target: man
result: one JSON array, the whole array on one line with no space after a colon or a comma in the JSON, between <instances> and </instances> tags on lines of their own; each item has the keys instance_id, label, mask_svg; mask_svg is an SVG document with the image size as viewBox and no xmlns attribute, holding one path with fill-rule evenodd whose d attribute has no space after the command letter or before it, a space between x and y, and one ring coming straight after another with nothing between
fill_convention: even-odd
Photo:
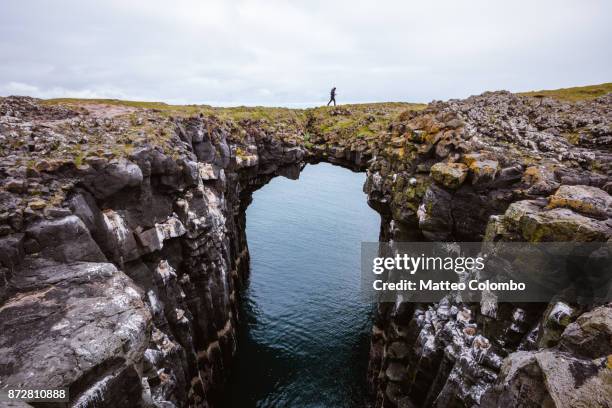
<instances>
[{"instance_id":1,"label":"man","mask_svg":"<svg viewBox=\"0 0 612 408\"><path fill-rule=\"evenodd\" d=\"M333 87L331 90L330 99L327 105L328 107L333 100L334 107L335 105L336 107L336 102L335 98L336 94L336 87Z\"/></svg>"}]
</instances>

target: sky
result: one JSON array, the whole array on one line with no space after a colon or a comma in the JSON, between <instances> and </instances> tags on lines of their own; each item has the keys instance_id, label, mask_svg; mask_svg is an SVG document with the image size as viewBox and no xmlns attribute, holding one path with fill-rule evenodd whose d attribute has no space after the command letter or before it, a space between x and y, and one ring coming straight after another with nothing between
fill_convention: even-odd
<instances>
[{"instance_id":1,"label":"sky","mask_svg":"<svg viewBox=\"0 0 612 408\"><path fill-rule=\"evenodd\" d=\"M336 86L338 103L397 101L420 102L461 98L491 90L525 91L612 82L612 2L608 0L378 0L374 1L342 0L173 0L0 0L0 96L15 94L45 98L60 97L108 98L220 105L310 106L327 103L331 86Z\"/></svg>"}]
</instances>

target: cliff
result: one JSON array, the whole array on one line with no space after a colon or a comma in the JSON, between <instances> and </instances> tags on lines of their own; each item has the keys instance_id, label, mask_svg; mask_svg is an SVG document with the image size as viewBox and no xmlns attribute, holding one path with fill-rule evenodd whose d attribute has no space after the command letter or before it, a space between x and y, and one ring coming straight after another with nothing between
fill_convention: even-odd
<instances>
[{"instance_id":1,"label":"cliff","mask_svg":"<svg viewBox=\"0 0 612 408\"><path fill-rule=\"evenodd\" d=\"M245 214L252 192L277 175L297 177L304 163L325 161L367 172L366 190L370 205L383 215L381 240L413 238L439 240L518 239L528 241L578 240L607 241L612 234L610 194L612 94L581 101L497 92L459 100L422 105L374 104L300 110L256 108L220 108L114 101L61 100L45 101L22 97L0 98L0 138L1 142L0 241L0 385L7 386L69 387L73 406L219 406L229 363L236 349L237 294L248 274L248 249L245 234ZM479 304L380 304L374 324L370 357L370 382L375 406L492 406L519 403L597 403L611 400L607 356L612 354L612 311L608 305L566 305L561 298L555 305L500 305L483 311Z\"/></svg>"},{"instance_id":2,"label":"cliff","mask_svg":"<svg viewBox=\"0 0 612 408\"><path fill-rule=\"evenodd\" d=\"M610 94L578 103L572 103L550 98L525 97L505 92L495 92L460 100L432 103L422 111L403 114L392 124L385 148L368 169L366 188L374 207L388 216L381 235L386 240L409 240L417 229L425 239L433 240L557 242L562 241L609 242L612 235L611 160L610 142L612 117ZM529 303L519 304L488 302L465 304L448 298L437 304L380 303L374 326L370 356L370 379L377 406L391 407L432 406L440 407L505 406L607 406L612 399L610 354L612 350L612 310L609 304L576 305L560 295L550 304Z\"/></svg>"}]
</instances>

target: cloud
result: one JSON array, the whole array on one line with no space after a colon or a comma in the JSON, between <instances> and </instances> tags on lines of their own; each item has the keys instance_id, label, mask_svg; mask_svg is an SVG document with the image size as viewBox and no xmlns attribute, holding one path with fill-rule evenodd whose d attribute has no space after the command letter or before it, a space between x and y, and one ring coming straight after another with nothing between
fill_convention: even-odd
<instances>
[{"instance_id":1,"label":"cloud","mask_svg":"<svg viewBox=\"0 0 612 408\"><path fill-rule=\"evenodd\" d=\"M356 102L393 100L422 101L461 97L491 89L528 90L611 81L612 57L608 44L612 29L607 20L612 11L612 3L605 1L552 0L500 2L477 0L466 2L447 0L420 2L397 0L362 1L282 0L261 0L223 1L184 0L171 4L161 0L103 0L50 2L45 0L3 0L0 9L0 94L23 93L40 97L86 96L168 101L172 103L251 104L292 106L325 103L329 87L338 86L339 102Z\"/></svg>"},{"instance_id":2,"label":"cloud","mask_svg":"<svg viewBox=\"0 0 612 408\"><path fill-rule=\"evenodd\" d=\"M131 99L139 99L137 98L131 98L119 89L110 87L97 87L93 89L84 88L78 89L68 89L60 87L52 87L42 89L34 85L20 82L9 82L5 84L0 84L0 95L22 95L33 96L41 98L89 98L104 99L108 98Z\"/></svg>"}]
</instances>

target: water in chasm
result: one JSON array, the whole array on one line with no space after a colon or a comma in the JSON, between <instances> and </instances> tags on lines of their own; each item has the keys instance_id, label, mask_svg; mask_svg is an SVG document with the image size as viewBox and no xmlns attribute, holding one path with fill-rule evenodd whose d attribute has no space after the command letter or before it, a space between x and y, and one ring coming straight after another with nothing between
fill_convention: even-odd
<instances>
[{"instance_id":1,"label":"water in chasm","mask_svg":"<svg viewBox=\"0 0 612 408\"><path fill-rule=\"evenodd\" d=\"M244 408L253 407L362 407L366 400L366 375L372 308L360 295L360 245L362 241L378 241L380 216L366 204L366 195L361 191L366 175L323 163L307 166L296 181L278 177L254 193L253 201L247 210L247 236L251 259L251 273L248 286L242 293L242 318L239 330L238 351L227 391L228 406Z\"/></svg>"}]
</instances>

